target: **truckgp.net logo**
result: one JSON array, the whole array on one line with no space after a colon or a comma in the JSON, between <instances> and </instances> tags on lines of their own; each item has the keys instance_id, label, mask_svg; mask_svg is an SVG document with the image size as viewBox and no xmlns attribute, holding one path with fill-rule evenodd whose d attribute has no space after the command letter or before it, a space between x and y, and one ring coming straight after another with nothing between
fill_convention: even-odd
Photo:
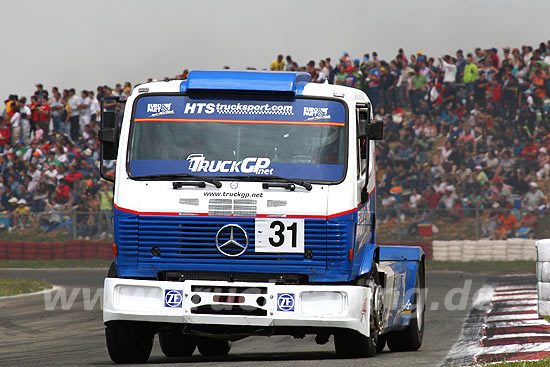
<instances>
[{"instance_id":1,"label":"truckgp.net logo","mask_svg":"<svg viewBox=\"0 0 550 367\"><path fill-rule=\"evenodd\" d=\"M218 172L223 173L253 173L259 175L273 175L274 168L270 168L271 162L269 158L256 158L254 157L246 158L240 161L214 161L206 160L203 154L190 154L187 159L189 162L189 171L194 172L210 172L214 173Z\"/></svg>"},{"instance_id":2,"label":"truckgp.net logo","mask_svg":"<svg viewBox=\"0 0 550 367\"><path fill-rule=\"evenodd\" d=\"M213 103L186 103L183 114L215 114L213 113L222 114L229 114L244 115L248 114L283 115L294 115L292 105L274 104L267 103L261 104L247 104L235 103L231 104Z\"/></svg>"}]
</instances>

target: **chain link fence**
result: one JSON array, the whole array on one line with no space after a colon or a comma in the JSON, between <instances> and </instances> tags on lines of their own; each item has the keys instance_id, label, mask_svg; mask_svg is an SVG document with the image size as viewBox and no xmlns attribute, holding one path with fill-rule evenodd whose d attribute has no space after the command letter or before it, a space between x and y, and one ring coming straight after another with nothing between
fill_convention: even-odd
<instances>
[{"instance_id":1,"label":"chain link fence","mask_svg":"<svg viewBox=\"0 0 550 367\"><path fill-rule=\"evenodd\" d=\"M89 212L70 211L35 213L19 213L15 212L9 213L0 213L0 236L6 240L33 240L45 237L60 239L92 239L96 240L110 238L113 236L112 211Z\"/></svg>"},{"instance_id":2,"label":"chain link fence","mask_svg":"<svg viewBox=\"0 0 550 367\"><path fill-rule=\"evenodd\" d=\"M397 207L388 209L377 208L376 235L377 242L440 240L468 240L522 238L550 238L550 213L544 207L533 211L522 209L494 208L489 209L473 208L433 209L420 209L404 207ZM37 240L41 238L102 240L113 237L112 211L89 212L67 211L66 212L34 213L0 213L0 236L6 240Z\"/></svg>"},{"instance_id":3,"label":"chain link fence","mask_svg":"<svg viewBox=\"0 0 550 367\"><path fill-rule=\"evenodd\" d=\"M526 238L538 239L550 236L550 216L546 208L539 208L535 210L500 208L485 209L481 208L423 209L403 207L396 207L387 209L377 209L376 238L378 242L437 240L468 240L491 239Z\"/></svg>"}]
</instances>

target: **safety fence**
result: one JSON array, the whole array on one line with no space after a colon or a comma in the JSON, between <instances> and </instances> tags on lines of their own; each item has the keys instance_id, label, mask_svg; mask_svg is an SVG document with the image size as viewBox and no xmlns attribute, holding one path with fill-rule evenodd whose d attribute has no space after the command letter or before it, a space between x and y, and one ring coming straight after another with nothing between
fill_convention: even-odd
<instances>
[{"instance_id":1,"label":"safety fence","mask_svg":"<svg viewBox=\"0 0 550 367\"><path fill-rule=\"evenodd\" d=\"M79 260L112 260L113 256L112 243L103 241L85 241L72 240L64 242L44 243L39 242L19 241L0 241L0 260L33 260L37 259L48 260L56 259Z\"/></svg>"},{"instance_id":2,"label":"safety fence","mask_svg":"<svg viewBox=\"0 0 550 367\"><path fill-rule=\"evenodd\" d=\"M389 242L438 240L479 240L484 239L505 240L511 238L538 239L550 237L550 218L549 211L545 207L534 210L529 210L519 201L511 208L475 208L462 206L451 209L423 209L404 207L377 208L376 236L378 241Z\"/></svg>"},{"instance_id":3,"label":"safety fence","mask_svg":"<svg viewBox=\"0 0 550 367\"><path fill-rule=\"evenodd\" d=\"M37 237L61 240L76 239L98 240L112 237L112 211L86 212L72 210L70 211L36 212L31 212L27 213L23 212L0 213L0 238L7 238L11 240L36 240Z\"/></svg>"},{"instance_id":4,"label":"safety fence","mask_svg":"<svg viewBox=\"0 0 550 367\"><path fill-rule=\"evenodd\" d=\"M521 239L510 239L503 241L492 241L488 240L472 241L430 241L408 242L379 242L378 245L418 246L422 248L427 260L466 262L471 261L501 261L534 260L538 257L535 248L535 240ZM100 259L109 260L113 258L112 251L112 242L106 241L70 240L69 241L48 243L25 241L0 241L0 259L81 259L85 260ZM550 275L550 250L548 250L548 263L544 265Z\"/></svg>"}]
</instances>

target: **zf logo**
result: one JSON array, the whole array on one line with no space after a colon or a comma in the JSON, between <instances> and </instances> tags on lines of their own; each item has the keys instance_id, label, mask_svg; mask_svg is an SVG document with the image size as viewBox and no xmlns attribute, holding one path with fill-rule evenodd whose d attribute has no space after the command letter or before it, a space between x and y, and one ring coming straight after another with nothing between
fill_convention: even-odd
<instances>
[{"instance_id":1,"label":"zf logo","mask_svg":"<svg viewBox=\"0 0 550 367\"><path fill-rule=\"evenodd\" d=\"M165 301L164 303L165 307L176 308L182 308L183 292L184 291L178 290L165 290Z\"/></svg>"},{"instance_id":2,"label":"zf logo","mask_svg":"<svg viewBox=\"0 0 550 367\"><path fill-rule=\"evenodd\" d=\"M294 294L288 293L279 293L277 299L277 310L279 311L290 312L294 311L294 307L295 303Z\"/></svg>"}]
</instances>

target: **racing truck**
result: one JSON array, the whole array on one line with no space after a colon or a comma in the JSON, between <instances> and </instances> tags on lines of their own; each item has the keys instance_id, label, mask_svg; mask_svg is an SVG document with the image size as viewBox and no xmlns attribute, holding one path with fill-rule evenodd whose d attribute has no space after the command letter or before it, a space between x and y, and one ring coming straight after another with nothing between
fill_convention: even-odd
<instances>
[{"instance_id":1,"label":"racing truck","mask_svg":"<svg viewBox=\"0 0 550 367\"><path fill-rule=\"evenodd\" d=\"M373 119L373 108L367 96L359 89L336 85L313 83L308 72L206 71L191 71L186 80L159 81L135 86L122 108L106 108L117 97L104 97L99 137L101 144L100 166L102 177L114 182L114 261L104 282L103 316L108 354L115 363L140 363L148 361L156 334L163 354L172 357L189 357L197 350L202 356L226 356L233 343L246 337L284 335L300 339L312 334L319 345L333 340L338 358L371 357L388 346L392 352L417 350L421 346L424 328L425 288L424 253L420 247L379 245L375 241L375 141L383 138L383 122ZM114 162L115 170L110 174L105 170Z\"/></svg>"}]
</instances>

